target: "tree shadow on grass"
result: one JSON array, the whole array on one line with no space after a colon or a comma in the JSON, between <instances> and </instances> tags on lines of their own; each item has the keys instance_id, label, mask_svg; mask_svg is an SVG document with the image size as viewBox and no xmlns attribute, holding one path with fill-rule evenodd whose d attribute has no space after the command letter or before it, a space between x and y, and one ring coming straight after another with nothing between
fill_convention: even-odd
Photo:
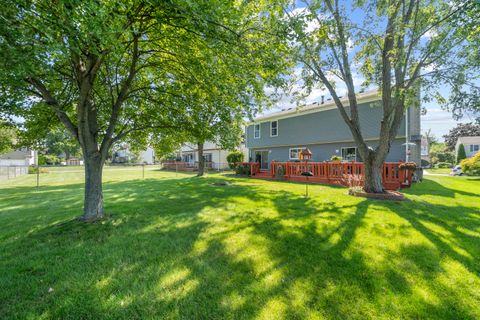
<instances>
[{"instance_id":1,"label":"tree shadow on grass","mask_svg":"<svg viewBox=\"0 0 480 320\"><path fill-rule=\"evenodd\" d=\"M402 190L402 192L406 194L419 195L424 195L426 194L436 196L444 197L455 198L456 195L472 197L480 197L480 184L476 190L472 190L470 184L463 188L459 188L458 184L456 189L446 187L451 184L447 182L456 182L456 180L460 182L463 180L470 181L479 181L480 183L480 178L450 177L446 178L450 180L443 180L443 183L439 183L434 179L429 179L428 177L420 183L414 184L414 187Z\"/></svg>"},{"instance_id":2,"label":"tree shadow on grass","mask_svg":"<svg viewBox=\"0 0 480 320\"><path fill-rule=\"evenodd\" d=\"M65 213L63 207L74 201L82 201L74 185L66 193L53 188L31 200L39 202L37 214L45 215L44 220L36 221L22 220L21 230L30 231L10 238L0 244L0 248L5 254L0 262L0 273L7 275L1 282L0 313L9 316L59 318L71 316L78 318L226 318L315 318L421 317L430 316L430 309L437 318L471 318L473 313L461 302L462 297L436 278L446 272L441 265L442 254L446 254L471 270L477 270L473 260L458 256L452 245L459 246L471 254L475 253L469 243L478 244L478 239L467 233L448 229L453 221L450 216L434 217L423 204L413 202L393 203L347 197L336 188L321 187L339 195L335 201L303 197L301 193L289 191L288 182L277 192L270 191L268 183L245 186L245 179L225 187L211 185L217 178L187 178L183 179L144 180L105 184L106 209L113 214L110 220L96 224L79 224L71 220L79 211ZM399 250L380 246L396 231L410 237L415 229L433 244L404 242ZM426 219L451 233L456 243L449 244L436 233L425 229L424 223ZM433 295L442 290L438 304L422 300L414 288L417 280ZM386 219L385 228L372 224L383 212L394 213L409 225ZM458 223L467 230L475 230L477 221L464 220ZM18 216L34 217L36 213L23 208ZM52 195L59 200L54 205L41 202ZM465 208L467 218L473 208ZM14 229L13 216L8 224ZM443 210L440 205L430 210ZM49 286L55 290L48 294Z\"/></svg>"}]
</instances>

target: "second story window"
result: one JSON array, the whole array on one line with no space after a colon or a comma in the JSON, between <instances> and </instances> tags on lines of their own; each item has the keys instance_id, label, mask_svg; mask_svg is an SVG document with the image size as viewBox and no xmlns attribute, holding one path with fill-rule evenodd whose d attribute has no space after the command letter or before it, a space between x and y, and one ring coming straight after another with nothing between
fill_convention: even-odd
<instances>
[{"instance_id":1,"label":"second story window","mask_svg":"<svg viewBox=\"0 0 480 320\"><path fill-rule=\"evenodd\" d=\"M271 135L270 133L271 137L279 136L278 135L278 121L272 121L270 122L271 126Z\"/></svg>"},{"instance_id":2,"label":"second story window","mask_svg":"<svg viewBox=\"0 0 480 320\"><path fill-rule=\"evenodd\" d=\"M259 139L260 137L260 124L255 124L254 127L254 137L255 139Z\"/></svg>"}]
</instances>

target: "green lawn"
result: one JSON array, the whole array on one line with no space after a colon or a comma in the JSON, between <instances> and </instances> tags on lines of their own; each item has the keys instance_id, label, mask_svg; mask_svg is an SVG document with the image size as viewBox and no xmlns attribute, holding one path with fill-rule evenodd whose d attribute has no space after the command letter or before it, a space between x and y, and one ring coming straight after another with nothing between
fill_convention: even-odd
<instances>
[{"instance_id":1,"label":"green lawn","mask_svg":"<svg viewBox=\"0 0 480 320\"><path fill-rule=\"evenodd\" d=\"M102 223L84 224L74 220L80 215L83 195L81 170L54 171L41 175L41 188L35 189L35 176L31 175L0 183L0 319L39 319L60 318L83 319L128 319L141 318L174 319L224 319L383 318L480 319L480 180L467 177L446 177L434 176L406 191L408 202L386 202L349 197L345 188L316 185L310 187L311 198L305 198L303 184L243 179L214 174L206 178L196 178L190 175L147 170L145 180L141 180L141 170L107 169L105 173L105 200L110 219ZM230 180L230 186L213 186L217 180Z\"/></svg>"},{"instance_id":2,"label":"green lawn","mask_svg":"<svg viewBox=\"0 0 480 320\"><path fill-rule=\"evenodd\" d=\"M453 170L450 168L428 168L430 169L426 169L429 173L436 174L448 174Z\"/></svg>"}]
</instances>

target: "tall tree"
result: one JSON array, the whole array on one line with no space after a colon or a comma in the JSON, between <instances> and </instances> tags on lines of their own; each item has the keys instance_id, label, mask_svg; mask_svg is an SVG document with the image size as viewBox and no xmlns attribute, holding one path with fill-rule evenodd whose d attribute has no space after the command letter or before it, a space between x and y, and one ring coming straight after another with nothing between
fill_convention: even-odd
<instances>
[{"instance_id":1,"label":"tall tree","mask_svg":"<svg viewBox=\"0 0 480 320\"><path fill-rule=\"evenodd\" d=\"M447 150L451 151L455 150L455 148L458 138L462 136L480 136L480 124L468 123L458 123L457 126L451 129L448 134L444 135L445 142Z\"/></svg>"},{"instance_id":2,"label":"tall tree","mask_svg":"<svg viewBox=\"0 0 480 320\"><path fill-rule=\"evenodd\" d=\"M103 218L102 169L112 144L131 135L148 135L147 129L152 128L151 114L168 113L169 105L164 103L169 94L164 89L174 76L182 75L188 76L198 61L189 57L200 49L217 53L218 59L230 54L227 43L231 46L243 39L249 39L266 15L263 6L212 0L186 1L123 1L119 0L101 1L24 1L2 0L2 23L0 27L0 113L23 117L25 128L36 128L61 123L80 144L85 162L85 194L83 219L89 221ZM155 127L168 127L168 121L155 121ZM244 16L245 12L249 13L249 19Z\"/></svg>"},{"instance_id":3,"label":"tall tree","mask_svg":"<svg viewBox=\"0 0 480 320\"><path fill-rule=\"evenodd\" d=\"M292 42L298 50L298 58L303 70L302 76L305 86L310 89L315 86L326 88L332 97L341 115L351 132L365 166L364 191L379 193L383 191L381 168L399 128L406 108L418 103L420 84L427 91L426 98L444 100L436 89L446 83L456 87L469 97L475 98L475 84L468 81L476 78L479 66L466 55L470 49L470 40L464 36L475 28L475 17L469 15L474 8L474 1L412 0L377 0L349 2L334 0L305 0L303 9L293 8L286 9L287 20L290 25L293 37ZM364 79L362 86L376 85L381 97L383 116L378 134L379 140L375 147L370 148L362 133L357 98L358 86L354 79L356 75ZM339 83L346 87L348 103L343 103L338 88Z\"/></svg>"},{"instance_id":4,"label":"tall tree","mask_svg":"<svg viewBox=\"0 0 480 320\"><path fill-rule=\"evenodd\" d=\"M72 136L68 134L63 127L61 128L57 128L53 130L48 132L45 139L45 147L47 154L52 154L60 157L64 157L67 161L71 156L75 157L80 155L80 146L76 140L72 138Z\"/></svg>"},{"instance_id":5,"label":"tall tree","mask_svg":"<svg viewBox=\"0 0 480 320\"><path fill-rule=\"evenodd\" d=\"M456 162L459 163L464 159L466 158L466 154L464 145L462 144L460 144L458 150L456 158Z\"/></svg>"},{"instance_id":6,"label":"tall tree","mask_svg":"<svg viewBox=\"0 0 480 320\"><path fill-rule=\"evenodd\" d=\"M13 149L16 137L16 131L12 126L7 124L0 121L0 154L6 153L12 150Z\"/></svg>"}]
</instances>

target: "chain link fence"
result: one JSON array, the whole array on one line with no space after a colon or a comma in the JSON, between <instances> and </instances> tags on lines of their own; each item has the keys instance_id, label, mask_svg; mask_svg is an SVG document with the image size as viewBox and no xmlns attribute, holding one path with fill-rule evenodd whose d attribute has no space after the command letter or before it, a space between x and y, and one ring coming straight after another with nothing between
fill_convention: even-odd
<instances>
[{"instance_id":1,"label":"chain link fence","mask_svg":"<svg viewBox=\"0 0 480 320\"><path fill-rule=\"evenodd\" d=\"M26 174L28 174L28 169L29 167L25 165L24 166L18 165L7 165L9 166L4 165L0 165L0 180L8 180L16 178Z\"/></svg>"},{"instance_id":2,"label":"chain link fence","mask_svg":"<svg viewBox=\"0 0 480 320\"><path fill-rule=\"evenodd\" d=\"M64 176L59 179L69 180L73 177L80 178L84 176L85 168L83 165L76 166L56 165L24 166L13 166L0 166L0 181L17 179L28 174L34 179L28 179L28 184L32 184L38 187L48 182L52 178L58 179L59 175ZM145 179L151 177L151 171L162 171L175 172L176 174L185 173L197 174L198 170L198 163L172 162L163 162L152 165L142 164L118 163L105 163L103 173L105 174L109 172L117 176L116 170L119 170L118 175L122 175L128 179ZM210 163L206 162L204 170L204 174L209 174L221 172L230 171L228 163Z\"/></svg>"}]
</instances>

